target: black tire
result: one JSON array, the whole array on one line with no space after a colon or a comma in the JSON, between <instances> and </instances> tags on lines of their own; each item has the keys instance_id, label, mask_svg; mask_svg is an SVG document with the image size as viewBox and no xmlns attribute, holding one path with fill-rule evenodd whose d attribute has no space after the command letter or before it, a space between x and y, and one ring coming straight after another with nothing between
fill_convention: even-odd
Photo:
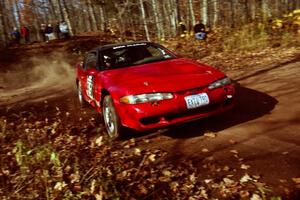
<instances>
[{"instance_id":1,"label":"black tire","mask_svg":"<svg viewBox=\"0 0 300 200\"><path fill-rule=\"evenodd\" d=\"M124 128L121 123L120 119L115 109L112 97L110 95L106 95L103 100L102 109L103 122L104 122L108 136L113 140L120 138L120 134L121 136Z\"/></svg>"},{"instance_id":2,"label":"black tire","mask_svg":"<svg viewBox=\"0 0 300 200\"><path fill-rule=\"evenodd\" d=\"M82 88L81 83L79 80L77 87L77 95L79 104L81 108L83 108L87 106L87 103L84 98L82 94Z\"/></svg>"}]
</instances>

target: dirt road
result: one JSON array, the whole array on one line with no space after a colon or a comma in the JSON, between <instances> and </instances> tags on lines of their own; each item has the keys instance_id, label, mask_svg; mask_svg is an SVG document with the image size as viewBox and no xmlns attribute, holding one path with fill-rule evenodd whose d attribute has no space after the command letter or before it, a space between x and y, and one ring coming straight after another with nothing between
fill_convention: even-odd
<instances>
[{"instance_id":1,"label":"dirt road","mask_svg":"<svg viewBox=\"0 0 300 200\"><path fill-rule=\"evenodd\" d=\"M300 92L299 88L300 80L300 61L280 65L268 66L261 68L253 68L242 72L238 71L232 71L228 74L240 83L238 102L237 107L232 111L216 117L194 122L170 129L158 136L151 139L151 147L154 145L162 148L173 154L173 159L183 160L189 158L195 161L203 171L208 171L204 162L207 158L212 159L217 163L219 167L227 166L231 169L239 169L241 171L221 172L218 174L226 174L230 173L237 174L236 178L245 173L254 174L260 176L262 180L277 189L284 189L283 185L293 185L292 177L300 177L300 140L299 136L300 130ZM211 173L204 173L206 178L209 178ZM241 170L241 165L246 166L247 170Z\"/></svg>"},{"instance_id":2,"label":"dirt road","mask_svg":"<svg viewBox=\"0 0 300 200\"><path fill-rule=\"evenodd\" d=\"M203 171L203 178L208 179L213 177L231 174L234 179L240 179L245 173L255 175L260 181L265 182L281 194L287 194L299 195L299 189L295 188L292 178L300 177L300 93L299 87L300 83L300 62L299 57L287 63L270 65L262 67L254 67L228 71L228 75L239 83L238 91L238 102L235 109L220 116L210 118L172 127L165 130L136 137L138 144L142 148L162 148L170 153L170 161L175 162L190 159ZM67 64L56 60L52 62L38 61L35 67L25 70L16 67L13 71L1 71L0 94L0 115L9 117L11 114L21 112L25 109L29 109L37 114L36 119L56 114L58 107L63 112L71 113L72 120L67 121L71 123L79 123L78 108L75 103L76 99L74 84L74 68ZM89 110L90 117L98 117L95 113ZM145 139L149 140L149 143L144 143ZM83 126L85 121L80 120Z\"/></svg>"}]
</instances>

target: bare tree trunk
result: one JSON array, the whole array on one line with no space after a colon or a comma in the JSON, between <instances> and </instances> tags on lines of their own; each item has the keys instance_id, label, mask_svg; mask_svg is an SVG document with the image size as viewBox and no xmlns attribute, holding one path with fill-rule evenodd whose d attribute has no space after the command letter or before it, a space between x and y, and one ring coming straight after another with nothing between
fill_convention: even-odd
<instances>
[{"instance_id":1,"label":"bare tree trunk","mask_svg":"<svg viewBox=\"0 0 300 200\"><path fill-rule=\"evenodd\" d=\"M150 41L150 37L147 23L146 18L145 10L143 2L143 0L140 0L140 4L142 17L143 21L144 28L146 35L147 40Z\"/></svg>"},{"instance_id":2,"label":"bare tree trunk","mask_svg":"<svg viewBox=\"0 0 300 200\"><path fill-rule=\"evenodd\" d=\"M83 11L82 9L83 15L84 22L83 20L83 22L85 26L85 31L87 31L88 32L93 30L91 19L88 11L88 6L86 1L82 6L83 6Z\"/></svg>"},{"instance_id":3,"label":"bare tree trunk","mask_svg":"<svg viewBox=\"0 0 300 200\"><path fill-rule=\"evenodd\" d=\"M230 3L231 15L231 28L234 28L236 24L236 17L235 19L236 11L235 7L236 3L236 0L232 0Z\"/></svg>"},{"instance_id":4,"label":"bare tree trunk","mask_svg":"<svg viewBox=\"0 0 300 200\"><path fill-rule=\"evenodd\" d=\"M176 10L175 8L174 1L172 0L168 0L167 3L167 9L169 14L170 12L170 18L171 32L171 36L174 37L177 35L177 24L178 22L175 10Z\"/></svg>"},{"instance_id":5,"label":"bare tree trunk","mask_svg":"<svg viewBox=\"0 0 300 200\"><path fill-rule=\"evenodd\" d=\"M59 18L58 20L54 5L53 4L52 0L47 0L49 5L48 9L49 8L50 17L51 21L55 21L53 20L59 21Z\"/></svg>"},{"instance_id":6,"label":"bare tree trunk","mask_svg":"<svg viewBox=\"0 0 300 200\"><path fill-rule=\"evenodd\" d=\"M73 30L69 15L67 8L67 6L65 0L61 0L62 2L62 10L64 18L67 24L68 24L69 30L70 35L73 36L74 34L73 35ZM59 2L60 4L60 0L58 0Z\"/></svg>"},{"instance_id":7,"label":"bare tree trunk","mask_svg":"<svg viewBox=\"0 0 300 200\"><path fill-rule=\"evenodd\" d=\"M129 0L127 0L122 4L121 5L116 3L114 5L117 10L117 12L119 23L118 27L120 34L121 39L123 40L126 35L126 27L124 14L126 11L129 4Z\"/></svg>"},{"instance_id":8,"label":"bare tree trunk","mask_svg":"<svg viewBox=\"0 0 300 200\"><path fill-rule=\"evenodd\" d=\"M213 5L213 27L216 27L218 23L219 9L218 0L214 0Z\"/></svg>"},{"instance_id":9,"label":"bare tree trunk","mask_svg":"<svg viewBox=\"0 0 300 200\"><path fill-rule=\"evenodd\" d=\"M195 17L193 3L194 5L193 0L189 0L188 2L189 8L191 19L191 24L192 26L195 25Z\"/></svg>"},{"instance_id":10,"label":"bare tree trunk","mask_svg":"<svg viewBox=\"0 0 300 200\"><path fill-rule=\"evenodd\" d=\"M160 25L161 29L161 39L165 39L165 30L164 26L165 22L164 24L165 19L163 15L163 9L160 7L164 5L163 4L161 4L157 6L158 10L158 17L161 21L160 20L161 26Z\"/></svg>"},{"instance_id":11,"label":"bare tree trunk","mask_svg":"<svg viewBox=\"0 0 300 200\"><path fill-rule=\"evenodd\" d=\"M91 24L91 28L94 32L95 31L99 28L97 28L97 23L94 11L93 9L91 0L87 0L86 4L88 12L89 18Z\"/></svg>"},{"instance_id":12,"label":"bare tree trunk","mask_svg":"<svg viewBox=\"0 0 300 200\"><path fill-rule=\"evenodd\" d=\"M4 22L3 22L6 28L5 29L9 32L10 29L11 31L14 27L14 26L13 22L11 18L13 17L9 15L9 5L7 4L8 2L4 0L3 1L2 7L3 9L3 16Z\"/></svg>"},{"instance_id":13,"label":"bare tree trunk","mask_svg":"<svg viewBox=\"0 0 300 200\"><path fill-rule=\"evenodd\" d=\"M32 10L33 16L34 14L33 21L34 25L30 28L34 30L31 30L31 34L34 32L35 38L36 40L41 41L41 36L39 32L40 20L38 14L38 9L34 1L32 3ZM31 38L33 38L32 35L31 36Z\"/></svg>"},{"instance_id":14,"label":"bare tree trunk","mask_svg":"<svg viewBox=\"0 0 300 200\"><path fill-rule=\"evenodd\" d=\"M252 22L251 17L249 6L249 0L245 0L244 5L245 20L246 23L250 22L251 20Z\"/></svg>"},{"instance_id":15,"label":"bare tree trunk","mask_svg":"<svg viewBox=\"0 0 300 200\"><path fill-rule=\"evenodd\" d=\"M100 17L100 30L103 31L107 28L106 25L106 20L104 11L103 6L104 5L100 5L99 7Z\"/></svg>"},{"instance_id":16,"label":"bare tree trunk","mask_svg":"<svg viewBox=\"0 0 300 200\"><path fill-rule=\"evenodd\" d=\"M208 4L207 0L202 0L202 9L201 16L203 24L206 25L208 24Z\"/></svg>"},{"instance_id":17,"label":"bare tree trunk","mask_svg":"<svg viewBox=\"0 0 300 200\"><path fill-rule=\"evenodd\" d=\"M250 4L250 13L252 21L254 21L256 18L256 4L255 0L249 0L251 1Z\"/></svg>"},{"instance_id":18,"label":"bare tree trunk","mask_svg":"<svg viewBox=\"0 0 300 200\"><path fill-rule=\"evenodd\" d=\"M63 10L61 2L61 0L56 0L57 2L58 7L59 11L60 19L61 20L65 21L65 17L63 13L64 13Z\"/></svg>"},{"instance_id":19,"label":"bare tree trunk","mask_svg":"<svg viewBox=\"0 0 300 200\"><path fill-rule=\"evenodd\" d=\"M0 38L1 42L0 46L6 46L8 41L8 33L6 29L5 23L3 22L5 22L4 13L5 6L4 5L4 0L0 0L0 32L1 36Z\"/></svg>"},{"instance_id":20,"label":"bare tree trunk","mask_svg":"<svg viewBox=\"0 0 300 200\"><path fill-rule=\"evenodd\" d=\"M154 16L156 28L157 30L157 35L158 39L159 39L163 38L161 36L161 30L163 29L161 25L162 22L159 19L158 15L157 2L156 0L152 0L152 4Z\"/></svg>"},{"instance_id":21,"label":"bare tree trunk","mask_svg":"<svg viewBox=\"0 0 300 200\"><path fill-rule=\"evenodd\" d=\"M134 25L134 22L132 18L129 19L130 23L129 21L131 28L132 32L132 36L134 40L137 40L136 33L136 29Z\"/></svg>"},{"instance_id":22,"label":"bare tree trunk","mask_svg":"<svg viewBox=\"0 0 300 200\"><path fill-rule=\"evenodd\" d=\"M269 7L268 0L262 0L261 4L262 16L263 21L267 21L267 20L271 15L270 9Z\"/></svg>"},{"instance_id":23,"label":"bare tree trunk","mask_svg":"<svg viewBox=\"0 0 300 200\"><path fill-rule=\"evenodd\" d=\"M9 11L8 16L9 14L9 18L11 18L13 23L14 28L15 27L19 27L18 24L18 22L16 16L13 14L15 13L14 2L10 1L8 1L8 8L10 8Z\"/></svg>"},{"instance_id":24,"label":"bare tree trunk","mask_svg":"<svg viewBox=\"0 0 300 200\"><path fill-rule=\"evenodd\" d=\"M180 0L176 0L175 4L176 2L176 12L178 20L180 23L182 21L181 17L180 6Z\"/></svg>"},{"instance_id":25,"label":"bare tree trunk","mask_svg":"<svg viewBox=\"0 0 300 200\"><path fill-rule=\"evenodd\" d=\"M17 27L20 27L21 26L20 17L21 19L19 4L18 5L17 0L14 0L13 2L15 10L15 16L17 23Z\"/></svg>"}]
</instances>

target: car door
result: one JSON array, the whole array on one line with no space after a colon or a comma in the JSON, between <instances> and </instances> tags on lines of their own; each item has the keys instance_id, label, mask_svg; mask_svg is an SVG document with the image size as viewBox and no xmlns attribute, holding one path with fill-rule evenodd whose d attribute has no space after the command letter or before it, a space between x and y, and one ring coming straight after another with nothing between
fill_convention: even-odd
<instances>
[{"instance_id":1,"label":"car door","mask_svg":"<svg viewBox=\"0 0 300 200\"><path fill-rule=\"evenodd\" d=\"M84 75L82 78L81 82L82 86L82 90L86 98L89 102L94 100L95 99L94 94L95 82L95 78L98 72L97 67L97 55L96 51L92 51L87 54L84 64Z\"/></svg>"}]
</instances>

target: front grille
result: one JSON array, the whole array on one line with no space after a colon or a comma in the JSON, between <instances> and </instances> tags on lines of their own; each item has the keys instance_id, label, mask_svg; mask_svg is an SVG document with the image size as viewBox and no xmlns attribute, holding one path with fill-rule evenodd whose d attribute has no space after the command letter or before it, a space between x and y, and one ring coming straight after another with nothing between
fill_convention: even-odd
<instances>
[{"instance_id":1,"label":"front grille","mask_svg":"<svg viewBox=\"0 0 300 200\"><path fill-rule=\"evenodd\" d=\"M165 119L169 121L173 120L177 118L183 117L190 116L202 113L207 113L211 111L215 110L222 105L218 103L217 104L213 104L211 105L205 106L198 108L184 111L184 112L169 114L165 116Z\"/></svg>"},{"instance_id":2,"label":"front grille","mask_svg":"<svg viewBox=\"0 0 300 200\"><path fill-rule=\"evenodd\" d=\"M219 103L215 103L217 104L214 104L198 108L184 111L184 112L177 113L173 113L165 115L160 116L150 117L140 119L140 122L144 125L148 125L155 124L160 122L160 119L164 118L167 121L171 121L178 118L195 115L197 114L206 113L210 112L219 108L222 105Z\"/></svg>"},{"instance_id":3,"label":"front grille","mask_svg":"<svg viewBox=\"0 0 300 200\"><path fill-rule=\"evenodd\" d=\"M144 125L148 125L157 123L161 120L160 119L159 117L146 117L148 118L144 118L140 119L140 122Z\"/></svg>"}]
</instances>

